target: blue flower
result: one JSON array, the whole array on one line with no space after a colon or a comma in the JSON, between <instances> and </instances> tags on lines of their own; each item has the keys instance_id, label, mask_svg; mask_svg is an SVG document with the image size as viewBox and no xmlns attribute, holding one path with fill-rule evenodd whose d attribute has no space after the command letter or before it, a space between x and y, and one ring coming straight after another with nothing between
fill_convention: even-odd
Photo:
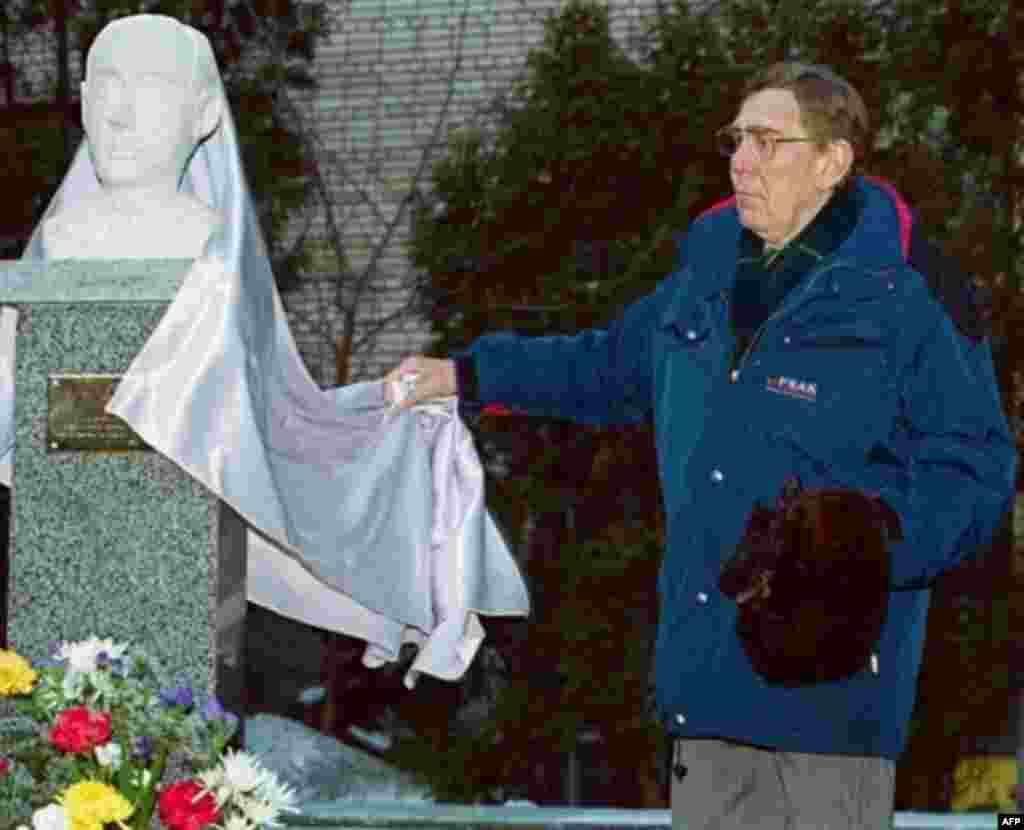
<instances>
[{"instance_id":1,"label":"blue flower","mask_svg":"<svg viewBox=\"0 0 1024 830\"><path fill-rule=\"evenodd\" d=\"M191 688L185 685L161 690L159 694L161 702L167 707L178 706L189 708L193 706L194 702L194 695Z\"/></svg>"},{"instance_id":2,"label":"blue flower","mask_svg":"<svg viewBox=\"0 0 1024 830\"><path fill-rule=\"evenodd\" d=\"M151 760L154 752L154 742L152 738L148 736L140 736L134 741L133 750L133 756L147 763Z\"/></svg>"},{"instance_id":3,"label":"blue flower","mask_svg":"<svg viewBox=\"0 0 1024 830\"><path fill-rule=\"evenodd\" d=\"M97 653L96 658L96 665L97 669L106 669L110 673L116 676L124 677L127 673L127 667L126 662L122 656L112 656L105 650Z\"/></svg>"},{"instance_id":4,"label":"blue flower","mask_svg":"<svg viewBox=\"0 0 1024 830\"><path fill-rule=\"evenodd\" d=\"M67 663L67 657L60 657L60 653L62 649L63 642L59 640L50 640L47 645L47 649L50 656L46 662L54 666L61 666Z\"/></svg>"},{"instance_id":5,"label":"blue flower","mask_svg":"<svg viewBox=\"0 0 1024 830\"><path fill-rule=\"evenodd\" d=\"M205 722L222 721L231 727L238 725L238 717L225 709L216 697L211 697L203 708L201 715Z\"/></svg>"},{"instance_id":6,"label":"blue flower","mask_svg":"<svg viewBox=\"0 0 1024 830\"><path fill-rule=\"evenodd\" d=\"M213 697L208 700L201 713L204 720L209 721L221 719L225 711L217 698Z\"/></svg>"}]
</instances>

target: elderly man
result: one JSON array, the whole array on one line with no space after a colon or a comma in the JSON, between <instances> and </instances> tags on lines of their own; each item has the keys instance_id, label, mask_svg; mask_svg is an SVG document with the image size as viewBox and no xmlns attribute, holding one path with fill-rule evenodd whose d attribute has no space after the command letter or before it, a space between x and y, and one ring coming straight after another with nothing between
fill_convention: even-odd
<instances>
[{"instance_id":1,"label":"elderly man","mask_svg":"<svg viewBox=\"0 0 1024 830\"><path fill-rule=\"evenodd\" d=\"M729 165L735 196L698 217L683 239L679 266L653 293L627 308L607 329L555 337L484 336L454 360L408 357L388 378L416 378L405 403L456 393L465 401L601 425L654 419L669 538L659 583L661 602L656 658L658 708L675 739L672 796L675 826L696 830L707 828L878 828L891 826L895 761L904 749L920 661L932 580L991 539L1010 501L1016 460L977 310L966 287L950 293L943 260L913 227L913 215L890 185L854 175L854 165L869 145L868 116L858 92L828 68L791 63L772 66L749 81L739 113L716 137ZM871 660L837 672L815 670L830 655L810 652L804 677L773 671L778 652L762 646L741 613L764 586L743 592L722 590L723 565L758 542L751 516L795 478L808 490L833 496L830 523L816 527L809 551L843 551L848 574L883 550L881 596L864 602L882 606ZM800 634L802 618L776 604L774 620L783 638ZM853 583L826 581L825 592L843 598ZM835 630L858 634L856 617L836 621ZM786 596L800 598L800 581L786 586ZM877 521L869 506L881 504L887 517Z\"/></svg>"}]
</instances>

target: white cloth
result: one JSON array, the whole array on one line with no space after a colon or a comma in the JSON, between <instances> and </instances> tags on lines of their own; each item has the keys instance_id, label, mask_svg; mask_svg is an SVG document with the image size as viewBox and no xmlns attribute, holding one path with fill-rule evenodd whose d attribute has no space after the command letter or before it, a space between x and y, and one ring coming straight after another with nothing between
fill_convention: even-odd
<instances>
[{"instance_id":1,"label":"white cloth","mask_svg":"<svg viewBox=\"0 0 1024 830\"><path fill-rule=\"evenodd\" d=\"M245 182L234 124L226 102L221 124L191 158L181 185L223 216L222 230L195 262L159 326L125 374L108 409L129 423L140 436L235 508L260 534L250 532L247 594L251 601L315 626L356 636L369 642L363 661L372 667L396 658L402 642L415 642L421 649L405 681L411 687L420 672L455 680L466 670L484 635L477 615L527 615L530 602L518 567L483 506L483 470L452 402L404 413L388 410L380 383L322 391L310 377L295 346L274 281L257 217ZM84 142L44 219L101 188ZM40 223L25 253L25 258L44 258ZM13 400L13 376L0 361L5 399Z\"/></svg>"},{"instance_id":2,"label":"white cloth","mask_svg":"<svg viewBox=\"0 0 1024 830\"><path fill-rule=\"evenodd\" d=\"M277 438L277 447L293 456L278 484L283 488L315 494L320 489L328 498L312 498L290 516L293 534L303 544L303 565L291 558L281 563L265 556L250 556L250 580L271 589L266 604L286 616L352 634L369 642L363 662L371 668L396 659L402 643L410 642L420 647L405 682L411 687L421 671L449 680L459 679L469 665L485 635L477 613L524 614L528 603L517 569L484 506L484 476L470 435L456 414L454 399L401 412L386 405L382 383L366 383L335 390L335 405L324 410L321 421ZM345 591L346 601L338 602L335 588Z\"/></svg>"}]
</instances>

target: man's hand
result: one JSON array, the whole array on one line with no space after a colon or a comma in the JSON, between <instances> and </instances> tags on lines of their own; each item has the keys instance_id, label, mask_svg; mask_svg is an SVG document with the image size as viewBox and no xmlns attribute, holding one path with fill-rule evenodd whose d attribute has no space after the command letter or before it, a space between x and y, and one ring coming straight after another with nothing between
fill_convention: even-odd
<instances>
[{"instance_id":1,"label":"man's hand","mask_svg":"<svg viewBox=\"0 0 1024 830\"><path fill-rule=\"evenodd\" d=\"M454 361L449 359L438 359L417 355L406 358L394 369L385 376L386 386L389 401L404 409L428 400L453 396L457 393L457 386Z\"/></svg>"}]
</instances>

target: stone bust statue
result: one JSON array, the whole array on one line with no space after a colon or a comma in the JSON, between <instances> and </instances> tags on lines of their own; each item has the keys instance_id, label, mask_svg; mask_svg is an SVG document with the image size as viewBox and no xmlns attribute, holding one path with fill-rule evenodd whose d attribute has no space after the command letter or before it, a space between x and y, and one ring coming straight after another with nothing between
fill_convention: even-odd
<instances>
[{"instance_id":1,"label":"stone bust statue","mask_svg":"<svg viewBox=\"0 0 1024 830\"><path fill-rule=\"evenodd\" d=\"M220 215L194 195L179 189L185 169L197 146L219 127L224 106L216 63L209 42L200 32L174 19L158 15L137 15L114 20L101 31L88 53L82 92L83 120L92 167L100 187L72 204L59 206L41 226L44 258L197 258L221 225Z\"/></svg>"}]
</instances>

